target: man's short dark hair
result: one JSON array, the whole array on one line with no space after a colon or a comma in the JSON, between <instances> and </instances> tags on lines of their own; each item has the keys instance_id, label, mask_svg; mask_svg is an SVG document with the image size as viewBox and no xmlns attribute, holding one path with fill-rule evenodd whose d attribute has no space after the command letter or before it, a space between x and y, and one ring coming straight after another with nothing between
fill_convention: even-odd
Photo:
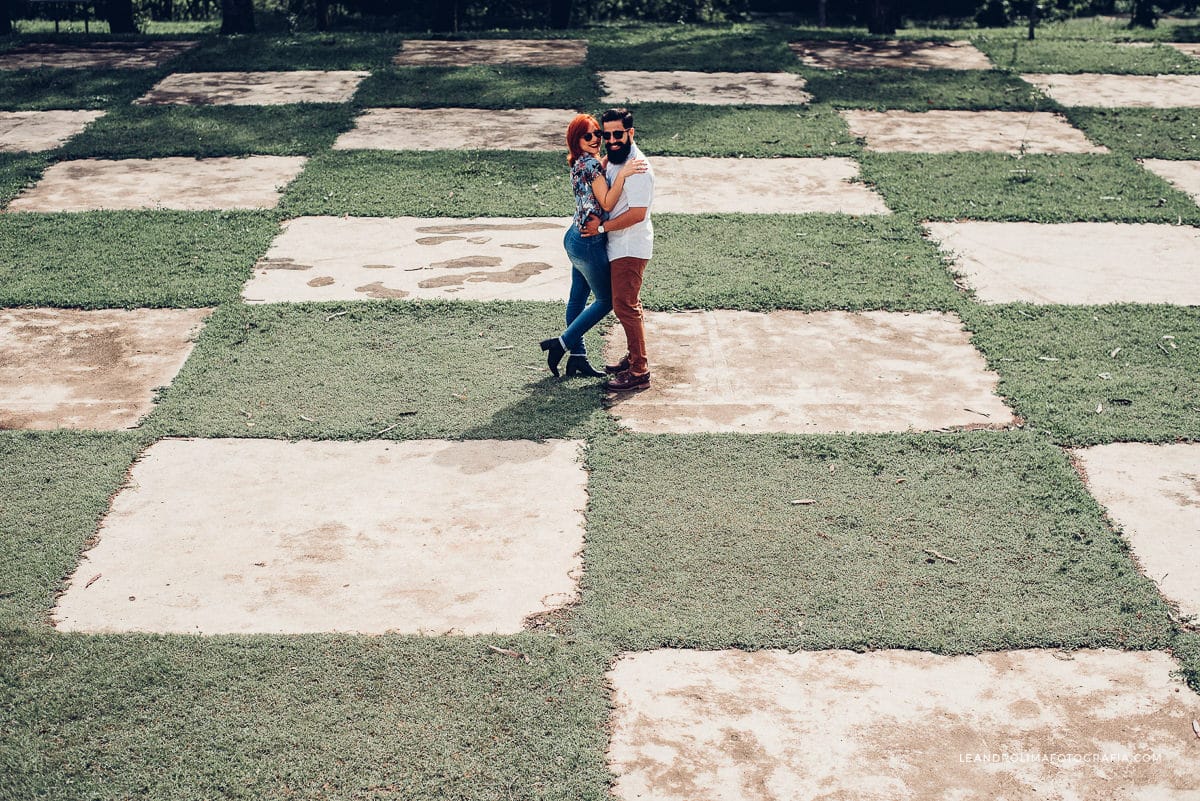
<instances>
[{"instance_id":1,"label":"man's short dark hair","mask_svg":"<svg viewBox=\"0 0 1200 801\"><path fill-rule=\"evenodd\" d=\"M600 120L602 125L609 122L620 121L625 129L630 129L634 127L633 114L629 109L622 107L609 109L603 112Z\"/></svg>"}]
</instances>

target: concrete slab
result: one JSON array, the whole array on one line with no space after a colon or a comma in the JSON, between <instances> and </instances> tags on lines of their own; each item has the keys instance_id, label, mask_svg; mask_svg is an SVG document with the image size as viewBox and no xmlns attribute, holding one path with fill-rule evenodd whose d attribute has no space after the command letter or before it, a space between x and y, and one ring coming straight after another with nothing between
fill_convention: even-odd
<instances>
[{"instance_id":1,"label":"concrete slab","mask_svg":"<svg viewBox=\"0 0 1200 801\"><path fill-rule=\"evenodd\" d=\"M157 208L185 210L242 209L268 209L276 206L284 188L299 174L307 161L306 157L252 156L240 158L217 158L197 159L184 157L114 160L87 159L59 162L50 166L36 185L24 191L8 204L7 211L50 212Z\"/></svg>"},{"instance_id":2,"label":"concrete slab","mask_svg":"<svg viewBox=\"0 0 1200 801\"><path fill-rule=\"evenodd\" d=\"M944 313L751 312L712 311L680 313L648 313L645 319L653 387L636 394L612 397L612 412L631 430L650 433L765 432L803 433L920 431L954 427L1005 427L1017 420L995 391L998 380L972 345L957 316ZM623 332L619 324L612 329L607 350L611 365L626 352Z\"/></svg>"},{"instance_id":3,"label":"concrete slab","mask_svg":"<svg viewBox=\"0 0 1200 801\"><path fill-rule=\"evenodd\" d=\"M761 159L662 157L649 155L655 174L655 195L652 212L692 214L713 213L756 213L760 214L825 212L857 215L890 213L881 196L863 184L850 182L859 175L858 163L849 158L785 158Z\"/></svg>"},{"instance_id":4,"label":"concrete slab","mask_svg":"<svg viewBox=\"0 0 1200 801\"><path fill-rule=\"evenodd\" d=\"M218 633L391 632L441 634L517 633L526 616L557 608L575 599L586 499L586 476L574 441L524 441L298 442L216 439L159 441L134 464L130 484L117 495L99 530L97 546L85 554L53 616L59 630Z\"/></svg>"},{"instance_id":5,"label":"concrete slab","mask_svg":"<svg viewBox=\"0 0 1200 801\"><path fill-rule=\"evenodd\" d=\"M1167 303L1200 305L1200 229L1188 226L1110 223L1041 224L1022 222L964 222L960 223L925 223L926 229L954 261L955 268L976 291L979 299L988 303L1025 302L1043 304Z\"/></svg>"},{"instance_id":6,"label":"concrete slab","mask_svg":"<svg viewBox=\"0 0 1200 801\"><path fill-rule=\"evenodd\" d=\"M1196 801L1200 796L1194 773L1200 742L1191 732L1191 722L1200 712L1198 697L1170 673L1179 666L1161 652L1076 651L1069 655L1046 651L1014 651L950 657L909 651L848 652L696 651L671 649L632 654L619 658L609 675L615 704L609 760L616 777L615 796L623 801L781 801L793 799L854 799L858 801L993 801L997 799L1079 799Z\"/></svg>"},{"instance_id":7,"label":"concrete slab","mask_svg":"<svg viewBox=\"0 0 1200 801\"><path fill-rule=\"evenodd\" d=\"M1146 168L1158 175L1180 190L1190 195L1196 203L1200 206L1200 161L1145 159L1140 163Z\"/></svg>"},{"instance_id":8,"label":"concrete slab","mask_svg":"<svg viewBox=\"0 0 1200 801\"><path fill-rule=\"evenodd\" d=\"M0 54L0 69L29 69L52 68L89 69L155 68L196 46L198 41L154 41L150 42L100 42L79 44L29 43Z\"/></svg>"},{"instance_id":9,"label":"concrete slab","mask_svg":"<svg viewBox=\"0 0 1200 801\"><path fill-rule=\"evenodd\" d=\"M905 40L877 41L832 41L814 40L793 42L788 45L804 64L820 68L856 70L880 68L923 69L989 70L994 67L987 56L967 41L938 42Z\"/></svg>"},{"instance_id":10,"label":"concrete slab","mask_svg":"<svg viewBox=\"0 0 1200 801\"><path fill-rule=\"evenodd\" d=\"M566 151L565 135L568 124L578 112L571 110L546 109L498 110L455 108L427 109L401 108L369 108L355 120L355 128L339 136L333 149L367 149L427 151L460 149L491 150L496 147L496 130L505 131L504 146L506 150Z\"/></svg>"},{"instance_id":11,"label":"concrete slab","mask_svg":"<svg viewBox=\"0 0 1200 801\"><path fill-rule=\"evenodd\" d=\"M301 103L341 103L349 101L361 82L371 73L363 71L332 71L299 70L272 72L224 72L178 73L167 76L134 102L139 105L279 105Z\"/></svg>"},{"instance_id":12,"label":"concrete slab","mask_svg":"<svg viewBox=\"0 0 1200 801\"><path fill-rule=\"evenodd\" d=\"M809 103L813 96L804 90L806 82L802 76L784 72L704 72L682 71L606 71L598 73L605 92L602 102L611 105L654 102L711 105L797 105Z\"/></svg>"},{"instance_id":13,"label":"concrete slab","mask_svg":"<svg viewBox=\"0 0 1200 801\"><path fill-rule=\"evenodd\" d=\"M1200 616L1200 444L1190 443L1159 445L1140 443L1117 443L1073 451L1075 459L1091 492L1121 528L1145 574L1157 583L1164 596L1178 603L1183 615Z\"/></svg>"},{"instance_id":14,"label":"concrete slab","mask_svg":"<svg viewBox=\"0 0 1200 801\"><path fill-rule=\"evenodd\" d=\"M104 115L104 111L51 110L47 111L28 111L0 112L0 152L34 152L54 149L63 145L66 141L82 132L87 125Z\"/></svg>"},{"instance_id":15,"label":"concrete slab","mask_svg":"<svg viewBox=\"0 0 1200 801\"><path fill-rule=\"evenodd\" d=\"M1073 126L1061 115L1047 112L968 111L934 110L917 113L902 111L875 112L871 111L844 110L839 112L855 136L865 138L867 149L880 152L991 152L1043 154L1074 153L1108 153L1107 148L1091 143L1083 132Z\"/></svg>"},{"instance_id":16,"label":"concrete slab","mask_svg":"<svg viewBox=\"0 0 1200 801\"><path fill-rule=\"evenodd\" d=\"M570 281L570 265L561 242L570 218L486 218L464 219L309 217L288 221L244 288L243 295L247 301L317 301L379 298L564 301Z\"/></svg>"},{"instance_id":17,"label":"concrete slab","mask_svg":"<svg viewBox=\"0 0 1200 801\"><path fill-rule=\"evenodd\" d=\"M530 66L565 67L582 65L586 61L588 44L586 40L545 40L483 39L463 41L405 40L401 50L393 59L395 64L405 66L461 66L515 64Z\"/></svg>"},{"instance_id":18,"label":"concrete slab","mask_svg":"<svg viewBox=\"0 0 1200 801\"><path fill-rule=\"evenodd\" d=\"M1065 106L1167 108L1200 106L1200 75L1125 75L1089 74L1022 74L1021 78L1037 87L1054 100Z\"/></svg>"},{"instance_id":19,"label":"concrete slab","mask_svg":"<svg viewBox=\"0 0 1200 801\"><path fill-rule=\"evenodd\" d=\"M211 309L156 309L87 311L64 309L0 309L0 429L132 429L152 408L155 389L169 385L192 351L192 341Z\"/></svg>"}]
</instances>

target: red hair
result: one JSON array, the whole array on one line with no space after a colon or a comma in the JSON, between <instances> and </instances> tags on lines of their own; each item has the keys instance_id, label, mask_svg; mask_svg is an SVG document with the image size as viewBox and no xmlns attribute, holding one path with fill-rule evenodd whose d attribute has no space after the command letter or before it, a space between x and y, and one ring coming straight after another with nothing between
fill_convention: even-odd
<instances>
[{"instance_id":1,"label":"red hair","mask_svg":"<svg viewBox=\"0 0 1200 801\"><path fill-rule=\"evenodd\" d=\"M568 151L567 163L573 166L576 160L584 154L579 145L580 138L594 126L597 130L601 127L598 122L593 116L586 114L579 114L572 120L567 129L566 140Z\"/></svg>"}]
</instances>

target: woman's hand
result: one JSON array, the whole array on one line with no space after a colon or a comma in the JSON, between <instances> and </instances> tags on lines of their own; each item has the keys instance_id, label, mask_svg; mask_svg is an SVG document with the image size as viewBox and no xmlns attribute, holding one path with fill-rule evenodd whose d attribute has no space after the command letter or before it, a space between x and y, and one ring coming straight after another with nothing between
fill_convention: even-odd
<instances>
[{"instance_id":1,"label":"woman's hand","mask_svg":"<svg viewBox=\"0 0 1200 801\"><path fill-rule=\"evenodd\" d=\"M634 159L625 163L617 175L627 177L627 176L646 172L648 168L647 163L644 159Z\"/></svg>"}]
</instances>

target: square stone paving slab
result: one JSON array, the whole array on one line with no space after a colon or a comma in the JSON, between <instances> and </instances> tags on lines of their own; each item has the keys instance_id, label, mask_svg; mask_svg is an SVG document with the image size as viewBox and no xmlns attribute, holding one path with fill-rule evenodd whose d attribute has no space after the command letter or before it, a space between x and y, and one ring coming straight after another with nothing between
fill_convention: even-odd
<instances>
[{"instance_id":1,"label":"square stone paving slab","mask_svg":"<svg viewBox=\"0 0 1200 801\"><path fill-rule=\"evenodd\" d=\"M264 258L255 265L254 275L242 291L248 301L318 301L381 298L562 301L570 282L570 266L562 242L569 218L487 218L463 219L307 217L288 221Z\"/></svg>"},{"instance_id":2,"label":"square stone paving slab","mask_svg":"<svg viewBox=\"0 0 1200 801\"><path fill-rule=\"evenodd\" d=\"M403 108L371 108L356 119L354 129L339 135L333 149L366 149L430 151L455 149L490 150L495 148L497 131L504 131L504 146L505 150L566 151L566 128L578 111L536 108L517 110L498 110L455 108L427 109Z\"/></svg>"},{"instance_id":3,"label":"square stone paving slab","mask_svg":"<svg viewBox=\"0 0 1200 801\"><path fill-rule=\"evenodd\" d=\"M348 101L356 91L360 82L371 73L362 71L332 71L298 70L299 71L177 73L167 76L134 103L142 105L180 104L185 105L277 105L301 103L340 103Z\"/></svg>"},{"instance_id":4,"label":"square stone paving slab","mask_svg":"<svg viewBox=\"0 0 1200 801\"><path fill-rule=\"evenodd\" d=\"M797 74L782 72L713 72L675 71L606 71L598 73L605 92L602 103L613 105L654 102L711 105L798 105L808 103L813 97L804 90L806 80Z\"/></svg>"},{"instance_id":5,"label":"square stone paving slab","mask_svg":"<svg viewBox=\"0 0 1200 801\"><path fill-rule=\"evenodd\" d=\"M609 759L616 777L615 796L623 801L789 801L793 799L854 799L858 801L995 801L999 799L1097 799L1194 801L1200 797L1194 774L1200 743L1190 728L1200 710L1200 699L1170 673L1179 667L1167 654L1157 652L1079 651L1067 655L1046 651L1014 651L952 657L906 651L849 652L695 651L669 649L626 655L610 671L615 707Z\"/></svg>"},{"instance_id":6,"label":"square stone paving slab","mask_svg":"<svg viewBox=\"0 0 1200 801\"><path fill-rule=\"evenodd\" d=\"M405 40L401 50L393 59L395 64L405 66L462 66L510 64L552 67L568 67L581 65L586 61L588 44L586 40L533 40L491 39L462 41Z\"/></svg>"},{"instance_id":7,"label":"square stone paving slab","mask_svg":"<svg viewBox=\"0 0 1200 801\"><path fill-rule=\"evenodd\" d=\"M934 110L918 113L902 111L877 112L854 110L839 111L855 136L865 138L867 149L882 152L956 152L1055 153L1108 153L1107 148L1091 143L1084 134L1060 115L1047 112L968 111Z\"/></svg>"},{"instance_id":8,"label":"square stone paving slab","mask_svg":"<svg viewBox=\"0 0 1200 801\"><path fill-rule=\"evenodd\" d=\"M1022 78L1062 105L1112 108L1123 107L1164 108L1200 106L1200 75L1123 75L1087 73L1083 74L1022 74Z\"/></svg>"},{"instance_id":9,"label":"square stone paving slab","mask_svg":"<svg viewBox=\"0 0 1200 801\"><path fill-rule=\"evenodd\" d=\"M50 110L46 111L28 111L0 112L0 152L34 152L54 149L61 146L72 137L82 132L87 125L104 115L105 111L69 110Z\"/></svg>"},{"instance_id":10,"label":"square stone paving slab","mask_svg":"<svg viewBox=\"0 0 1200 801\"><path fill-rule=\"evenodd\" d=\"M861 70L879 68L989 70L994 67L987 56L967 41L938 42L905 40L877 41L827 41L815 40L791 42L789 46L805 65L830 69Z\"/></svg>"},{"instance_id":11,"label":"square stone paving slab","mask_svg":"<svg viewBox=\"0 0 1200 801\"><path fill-rule=\"evenodd\" d=\"M1200 304L1200 229L1188 226L1149 224L1100 223L1043 224L1022 222L963 222L959 223L928 223L924 225L982 301L990 303L1027 302L1041 304L1155 303Z\"/></svg>"},{"instance_id":12,"label":"square stone paving slab","mask_svg":"<svg viewBox=\"0 0 1200 801\"><path fill-rule=\"evenodd\" d=\"M485 441L332 442L200 439L161 441L150 447L133 467L130 484L118 494L100 527L97 545L86 553L53 615L60 630L220 633L386 632L423 633L517 633L526 616L556 608L575 598L587 484L576 441Z\"/></svg>"},{"instance_id":13,"label":"square stone paving slab","mask_svg":"<svg viewBox=\"0 0 1200 801\"><path fill-rule=\"evenodd\" d=\"M1200 444L1190 443L1159 445L1140 443L1117 443L1073 451L1089 489L1123 531L1145 574L1157 583L1164 596L1178 603L1183 615L1200 616Z\"/></svg>"},{"instance_id":14,"label":"square stone paving slab","mask_svg":"<svg viewBox=\"0 0 1200 801\"><path fill-rule=\"evenodd\" d=\"M210 311L206 309L156 309L87 311L64 309L0 309L0 429L122 429L135 427L139 420L152 410L155 389L169 385L192 351L192 340Z\"/></svg>"},{"instance_id":15,"label":"square stone paving slab","mask_svg":"<svg viewBox=\"0 0 1200 801\"><path fill-rule=\"evenodd\" d=\"M0 55L0 69L74 68L78 69L155 68L196 46L197 41L155 41L151 42L101 42L81 44L35 43L25 44Z\"/></svg>"},{"instance_id":16,"label":"square stone paving slab","mask_svg":"<svg viewBox=\"0 0 1200 801\"><path fill-rule=\"evenodd\" d=\"M306 157L251 156L242 158L215 158L199 159L183 157L113 160L86 159L59 162L49 167L36 185L24 191L8 204L7 211L51 212L158 208L182 210L267 209L276 207L284 188L299 174L307 161Z\"/></svg>"},{"instance_id":17,"label":"square stone paving slab","mask_svg":"<svg viewBox=\"0 0 1200 801\"><path fill-rule=\"evenodd\" d=\"M1145 159L1141 162L1146 169L1153 172L1180 190L1190 195L1196 203L1200 206L1200 161L1194 160L1179 160Z\"/></svg>"},{"instance_id":18,"label":"square stone paving slab","mask_svg":"<svg viewBox=\"0 0 1200 801\"><path fill-rule=\"evenodd\" d=\"M649 156L655 176L655 193L652 212L692 214L719 213L794 214L820 212L857 215L890 213L881 196L864 184L851 182L860 174L857 162L847 158L786 158L764 159L663 157Z\"/></svg>"},{"instance_id":19,"label":"square stone paving slab","mask_svg":"<svg viewBox=\"0 0 1200 801\"><path fill-rule=\"evenodd\" d=\"M1016 422L1012 412L995 393L998 377L989 371L956 316L947 313L817 312L776 311L768 314L722 310L706 312L647 313L645 322L652 379L651 389L614 397L612 411L631 430L648 433L765 432L813 433L930 430L951 427L1002 427ZM624 334L619 324L610 332L609 355L612 364L625 352Z\"/></svg>"}]
</instances>

